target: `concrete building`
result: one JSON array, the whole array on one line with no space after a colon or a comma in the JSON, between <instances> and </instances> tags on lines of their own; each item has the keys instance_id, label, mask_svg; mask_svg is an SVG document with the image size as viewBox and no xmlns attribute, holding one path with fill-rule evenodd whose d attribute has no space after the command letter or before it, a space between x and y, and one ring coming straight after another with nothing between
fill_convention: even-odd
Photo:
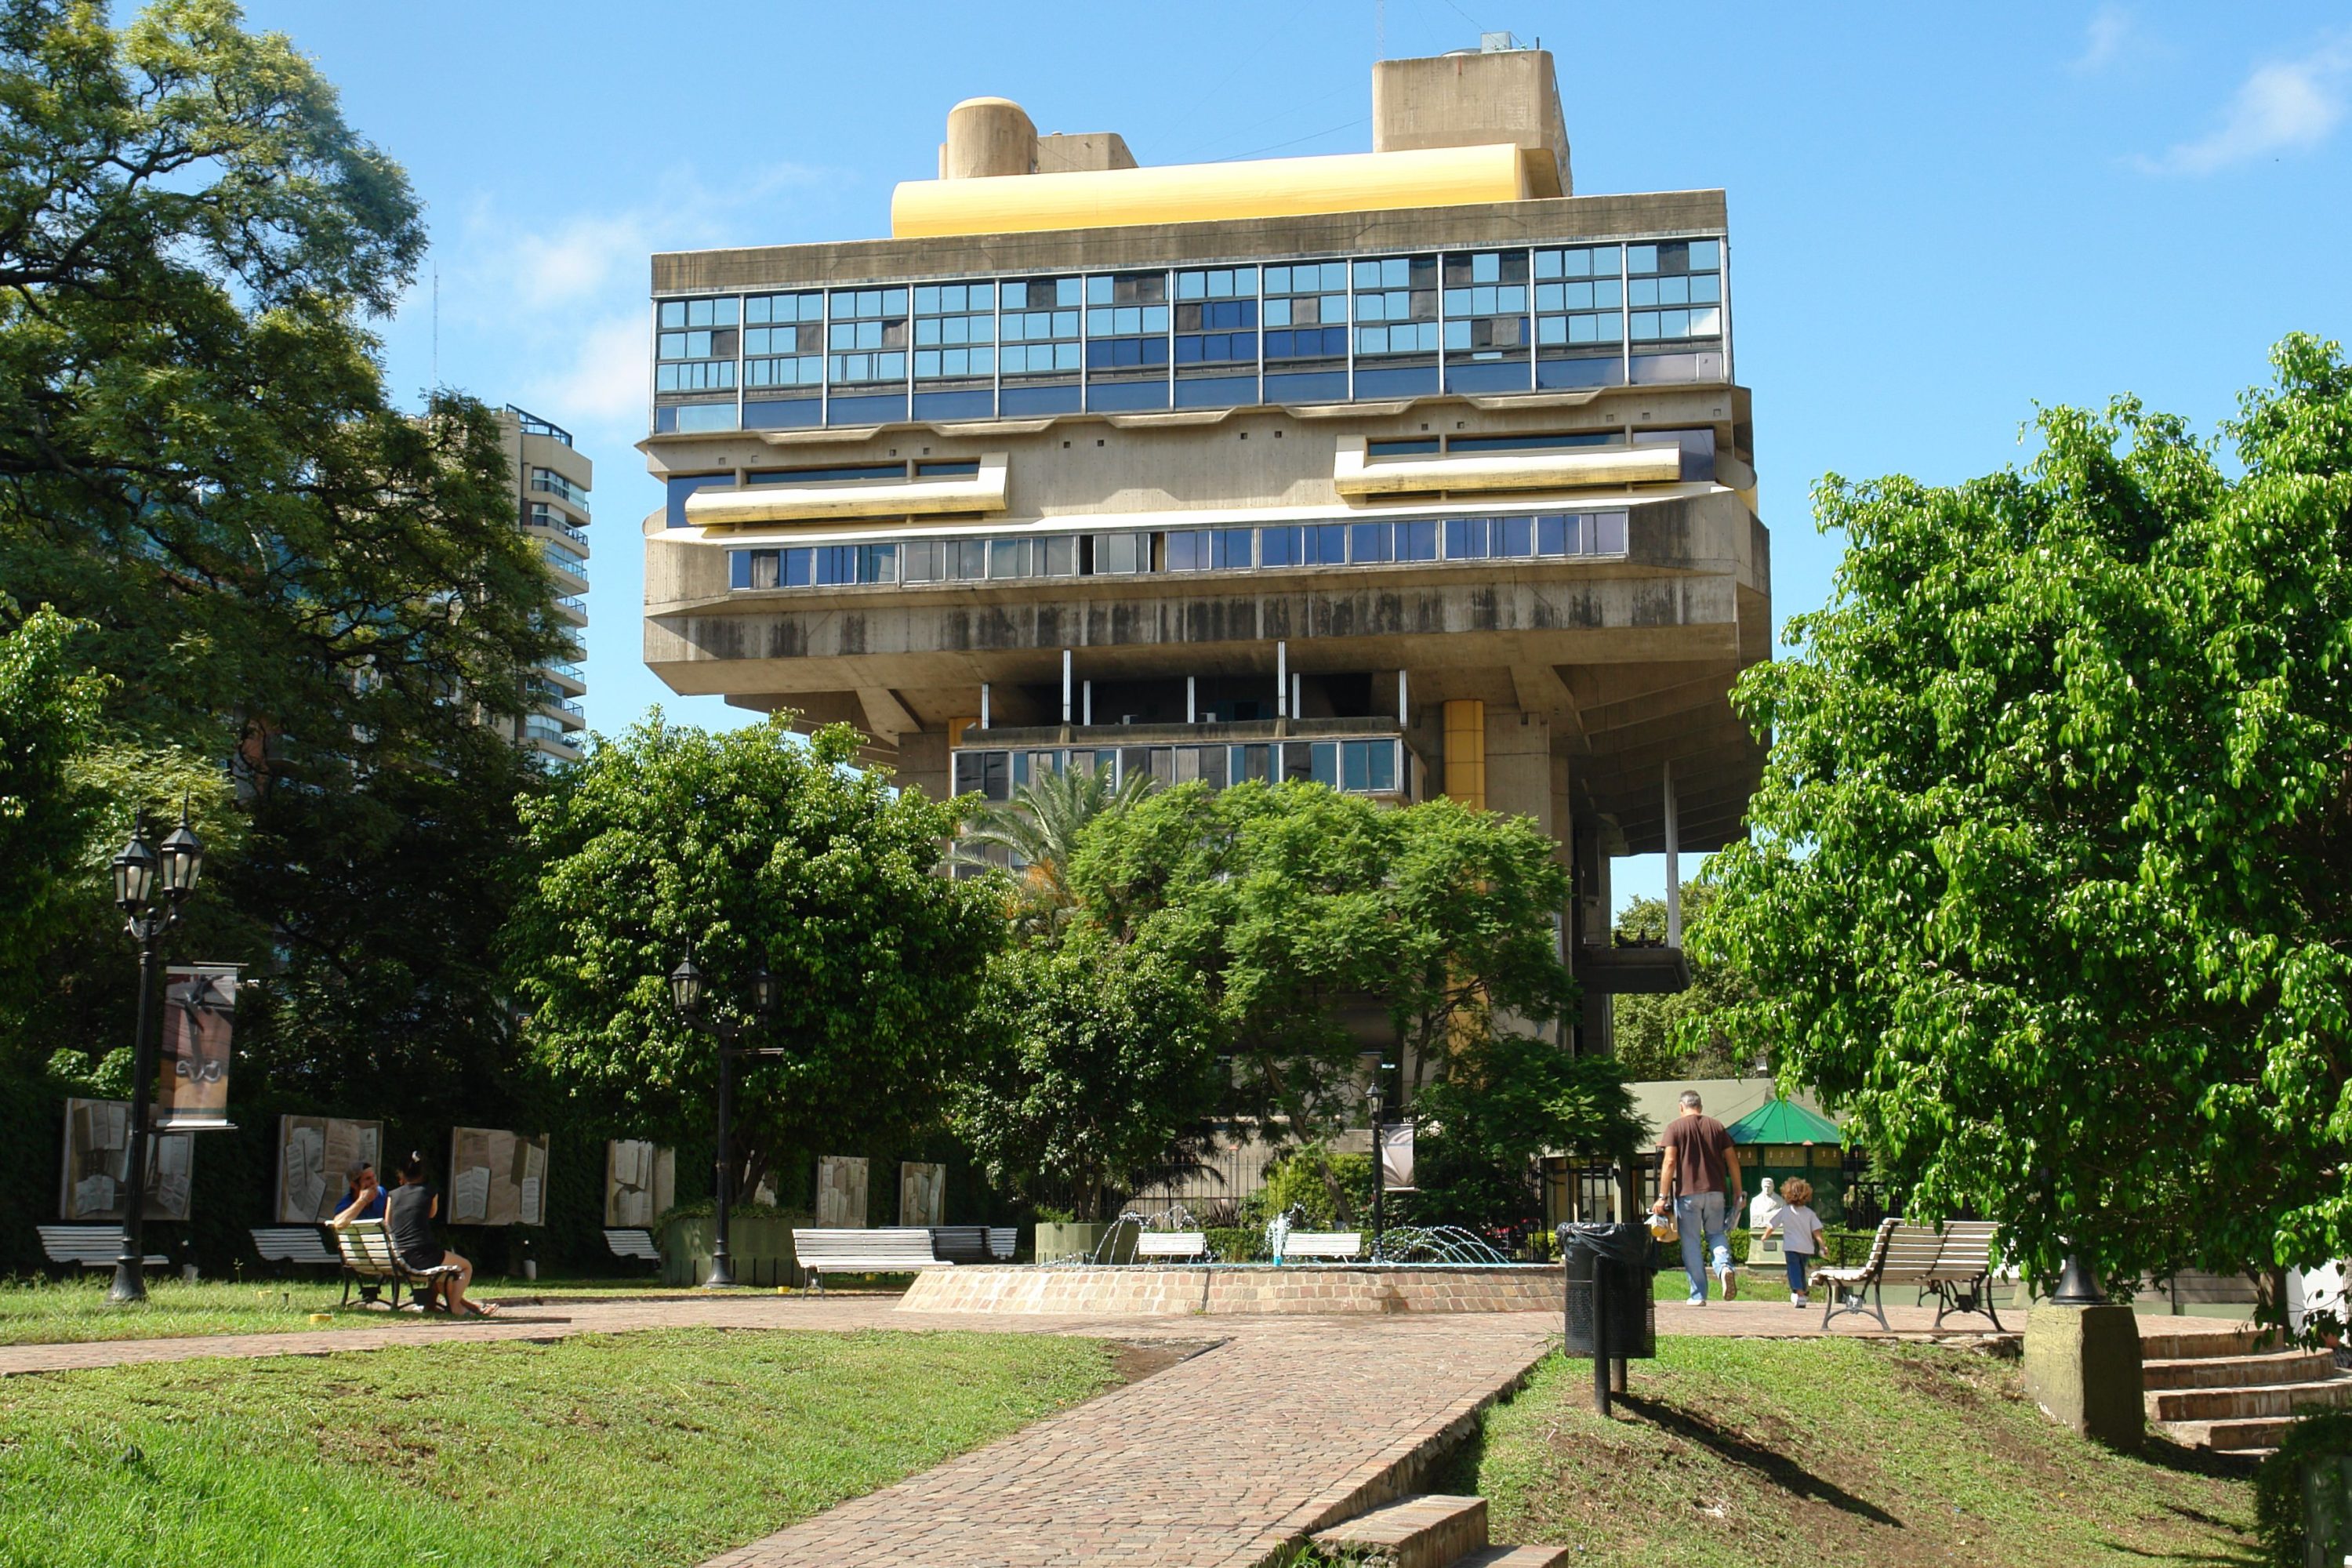
<instances>
[{"instance_id":1,"label":"concrete building","mask_svg":"<svg viewBox=\"0 0 2352 1568\"><path fill-rule=\"evenodd\" d=\"M535 671L534 709L518 724L500 723L520 746L558 760L575 760L585 721L582 700L586 690L583 637L587 616L590 502L593 463L576 450L570 432L509 404L499 416L504 445L515 485L518 522L535 543L560 593L556 607L573 646L567 656Z\"/></svg>"},{"instance_id":2,"label":"concrete building","mask_svg":"<svg viewBox=\"0 0 2352 1568\"><path fill-rule=\"evenodd\" d=\"M975 98L950 111L937 178L898 187L889 238L655 255L650 469L667 483L667 506L646 520L646 659L673 689L857 725L907 785L1003 797L1040 768L1104 762L1171 781L1306 778L1395 801L1444 795L1536 819L1573 867L1577 896L1561 926L1590 1001L1572 1044L1607 1049L1609 994L1686 984L1680 949L1616 950L1609 939L1612 857L1717 847L1737 834L1761 755L1725 700L1730 682L1770 648L1769 534L1757 516L1750 395L1735 379L1727 207L1722 191L1577 195L1551 57L1492 38L1484 51L1376 65L1372 153L1177 167L1140 166L1117 134L1042 135L1017 104Z\"/></svg>"}]
</instances>

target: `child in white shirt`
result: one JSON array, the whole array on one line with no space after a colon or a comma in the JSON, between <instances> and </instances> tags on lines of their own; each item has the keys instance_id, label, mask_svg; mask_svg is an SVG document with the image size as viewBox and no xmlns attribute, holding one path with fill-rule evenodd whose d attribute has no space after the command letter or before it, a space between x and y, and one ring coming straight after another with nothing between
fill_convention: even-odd
<instances>
[{"instance_id":1,"label":"child in white shirt","mask_svg":"<svg viewBox=\"0 0 2352 1568\"><path fill-rule=\"evenodd\" d=\"M1777 1229L1783 1235L1783 1251L1792 1305L1801 1309L1807 1305L1807 1268L1820 1254L1822 1224L1809 1205L1814 1191L1803 1178L1790 1178L1782 1188L1783 1205L1763 1234L1768 1237Z\"/></svg>"}]
</instances>

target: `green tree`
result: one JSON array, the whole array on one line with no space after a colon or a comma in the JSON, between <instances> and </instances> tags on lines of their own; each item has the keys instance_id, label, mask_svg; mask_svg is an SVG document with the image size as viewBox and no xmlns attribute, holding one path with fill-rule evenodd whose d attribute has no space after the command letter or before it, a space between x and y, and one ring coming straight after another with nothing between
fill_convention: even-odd
<instances>
[{"instance_id":1,"label":"green tree","mask_svg":"<svg viewBox=\"0 0 2352 1568\"><path fill-rule=\"evenodd\" d=\"M1635 1081L1737 1076L1747 1070L1724 1026L1724 1016L1748 994L1738 975L1724 964L1705 959L1699 931L1711 917L1719 894L1712 882L1695 879L1682 884L1682 907L1686 954L1693 969L1691 986L1678 993L1622 994L1612 999L1614 1053L1626 1079ZM1622 943L1663 943L1667 930L1664 900L1643 897L1631 900L1614 924L1614 935Z\"/></svg>"},{"instance_id":2,"label":"green tree","mask_svg":"<svg viewBox=\"0 0 2352 1568\"><path fill-rule=\"evenodd\" d=\"M725 734L667 723L657 712L617 740L596 742L589 758L551 794L526 805L527 851L537 866L511 926L508 945L531 1050L561 1086L616 1131L695 1147L709 1137L716 1081L715 1042L673 1017L667 976L690 949L717 1009L749 1012L751 972L762 965L778 980L778 1012L760 1037L790 1053L740 1065L733 1158L742 1193L787 1153L905 1135L934 1125L949 1088L971 1070L982 972L1005 929L990 883L936 876L940 847L957 827L957 810L855 766L859 736L843 725L822 728L803 744L786 729L792 715Z\"/></svg>"},{"instance_id":3,"label":"green tree","mask_svg":"<svg viewBox=\"0 0 2352 1568\"><path fill-rule=\"evenodd\" d=\"M28 979L30 964L52 928L50 903L82 864L99 808L77 767L95 742L104 684L97 676L76 666L67 652L71 623L45 608L0 636L0 978Z\"/></svg>"},{"instance_id":4,"label":"green tree","mask_svg":"<svg viewBox=\"0 0 2352 1568\"><path fill-rule=\"evenodd\" d=\"M1022 905L1019 917L1024 925L1051 924L1060 920L1074 900L1066 871L1084 829L1099 816L1126 808L1151 790L1155 782L1148 773L1132 771L1124 782L1114 785L1110 765L1044 772L1014 791L1009 802L975 805L959 838L953 858L956 865L975 870L1009 862L1016 869Z\"/></svg>"},{"instance_id":5,"label":"green tree","mask_svg":"<svg viewBox=\"0 0 2352 1568\"><path fill-rule=\"evenodd\" d=\"M2306 1264L2352 1249L2352 378L2337 346L2295 335L2274 350L2275 381L2246 395L2232 423L2235 476L2179 421L2120 398L2102 415L2059 407L2041 415L2042 451L2026 467L1947 488L1826 479L1816 492L1820 520L1849 541L1830 605L1790 625L1794 657L1748 672L1737 700L1775 746L1750 812L1752 837L1715 858L1723 902L1704 931L1707 958L1738 966L1754 995L1733 1011L1730 1033L1852 1110L1853 1128L1922 1216L1972 1207L2002 1222L2032 1272L2048 1278L2070 1241L2112 1274Z\"/></svg>"},{"instance_id":6,"label":"green tree","mask_svg":"<svg viewBox=\"0 0 2352 1568\"><path fill-rule=\"evenodd\" d=\"M236 774L237 831L206 832L213 868L175 948L279 971L240 1008L240 1046L333 1084L346 1059L427 1067L451 1052L496 1058L504 1036L481 947L508 895L499 854L512 839L512 800L535 776L476 721L523 710L529 669L561 649L546 574L518 528L494 420L478 404L443 394L416 419L388 404L368 322L395 302L425 241L401 169L344 124L333 89L281 35L247 33L225 0L162 0L117 30L100 4L17 0L0 9L0 578L24 604L48 604L78 622L70 657L110 679L98 746L112 781L176 809L174 781ZM110 920L59 924L37 963L42 998L26 1034L94 1047L127 1034L131 1001Z\"/></svg>"},{"instance_id":7,"label":"green tree","mask_svg":"<svg viewBox=\"0 0 2352 1568\"><path fill-rule=\"evenodd\" d=\"M1547 1152L1577 1152L1615 1157L1629 1154L1643 1132L1618 1064L1607 1057L1572 1057L1549 1042L1520 1036L1493 1035L1463 1046L1447 1078L1428 1087L1415 1105L1417 1194L1412 1210L1425 1220L1479 1227L1539 1224L1544 1212L1537 1157Z\"/></svg>"},{"instance_id":8,"label":"green tree","mask_svg":"<svg viewBox=\"0 0 2352 1568\"><path fill-rule=\"evenodd\" d=\"M1215 1029L1196 975L1148 951L1106 940L1097 928L1082 927L1058 941L1038 941L1005 952L995 963L983 1017L997 1044L957 1092L954 1127L996 1183L1033 1200L1067 1207L1077 1220L1090 1223L1200 1134L1219 1105L1224 1083Z\"/></svg>"}]
</instances>

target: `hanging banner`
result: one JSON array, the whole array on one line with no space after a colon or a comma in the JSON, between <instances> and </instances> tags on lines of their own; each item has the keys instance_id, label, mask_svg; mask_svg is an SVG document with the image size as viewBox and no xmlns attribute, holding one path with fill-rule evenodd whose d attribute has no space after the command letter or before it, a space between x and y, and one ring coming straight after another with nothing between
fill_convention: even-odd
<instances>
[{"instance_id":1,"label":"hanging banner","mask_svg":"<svg viewBox=\"0 0 2352 1568\"><path fill-rule=\"evenodd\" d=\"M169 966L163 1020L155 1131L179 1132L235 1130L226 1117L233 1018L240 964L198 964Z\"/></svg>"},{"instance_id":2,"label":"hanging banner","mask_svg":"<svg viewBox=\"0 0 2352 1568\"><path fill-rule=\"evenodd\" d=\"M1382 1185L1387 1192L1416 1191L1415 1178L1414 1126L1408 1122L1382 1125L1377 1131L1378 1154Z\"/></svg>"}]
</instances>

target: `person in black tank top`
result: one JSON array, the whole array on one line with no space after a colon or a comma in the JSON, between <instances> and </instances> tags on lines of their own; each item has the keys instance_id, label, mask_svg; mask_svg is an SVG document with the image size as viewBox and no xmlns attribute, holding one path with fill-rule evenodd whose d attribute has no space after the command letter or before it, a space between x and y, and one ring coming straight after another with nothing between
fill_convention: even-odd
<instances>
[{"instance_id":1,"label":"person in black tank top","mask_svg":"<svg viewBox=\"0 0 2352 1568\"><path fill-rule=\"evenodd\" d=\"M475 1272L469 1259L440 1247L431 1226L439 1211L438 1195L427 1183L422 1154L411 1152L398 1165L399 1185L385 1199L384 1226L395 1255L408 1268L420 1270L448 1265L457 1272L443 1276L437 1290L445 1297L447 1310L457 1315L492 1316L496 1309L466 1300L466 1290ZM429 1310L433 1291L428 1289L426 1303Z\"/></svg>"}]
</instances>

